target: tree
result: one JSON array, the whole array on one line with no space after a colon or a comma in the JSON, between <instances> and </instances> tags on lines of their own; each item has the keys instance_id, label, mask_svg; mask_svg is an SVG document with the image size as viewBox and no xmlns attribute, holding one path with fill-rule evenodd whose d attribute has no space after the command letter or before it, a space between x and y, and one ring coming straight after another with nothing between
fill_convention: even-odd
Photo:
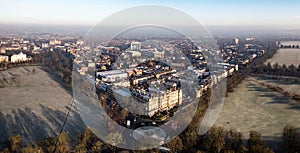
<instances>
[{"instance_id":1,"label":"tree","mask_svg":"<svg viewBox=\"0 0 300 153\"><path fill-rule=\"evenodd\" d=\"M125 120L128 114L128 111L126 109L122 109L120 113L120 117L121 121L125 122Z\"/></svg>"},{"instance_id":2,"label":"tree","mask_svg":"<svg viewBox=\"0 0 300 153\"><path fill-rule=\"evenodd\" d=\"M217 151L217 153L220 153L222 149L223 149L225 145L225 141L223 136L222 135L218 135L214 141L213 142L213 149L214 147Z\"/></svg>"},{"instance_id":3,"label":"tree","mask_svg":"<svg viewBox=\"0 0 300 153\"><path fill-rule=\"evenodd\" d=\"M292 76L297 76L297 70L296 66L295 66L292 64L289 66L288 67L289 74L287 75Z\"/></svg>"},{"instance_id":4,"label":"tree","mask_svg":"<svg viewBox=\"0 0 300 153\"><path fill-rule=\"evenodd\" d=\"M259 132L255 131L250 131L249 135L248 144L250 148L254 146L261 145L265 144L264 143L264 142L261 138L261 134Z\"/></svg>"},{"instance_id":5,"label":"tree","mask_svg":"<svg viewBox=\"0 0 300 153\"><path fill-rule=\"evenodd\" d=\"M13 85L13 80L10 80L10 87L14 86Z\"/></svg>"},{"instance_id":6,"label":"tree","mask_svg":"<svg viewBox=\"0 0 300 153\"><path fill-rule=\"evenodd\" d=\"M198 137L197 128L195 128L193 129L188 127L186 132L182 135L181 139L183 140L184 148L187 149L191 148L197 143Z\"/></svg>"},{"instance_id":7,"label":"tree","mask_svg":"<svg viewBox=\"0 0 300 153\"><path fill-rule=\"evenodd\" d=\"M86 127L81 135L80 134L79 142L76 146L75 148L75 152L86 152L88 150L93 149L91 148L95 145L93 144L96 143L98 139L92 132L91 130Z\"/></svg>"},{"instance_id":8,"label":"tree","mask_svg":"<svg viewBox=\"0 0 300 153\"><path fill-rule=\"evenodd\" d=\"M275 75L280 75L280 71L281 67L277 62L273 65L274 72L275 70Z\"/></svg>"},{"instance_id":9,"label":"tree","mask_svg":"<svg viewBox=\"0 0 300 153\"><path fill-rule=\"evenodd\" d=\"M69 140L70 141L68 134L69 133L64 132L60 134L57 139L58 139L58 141L56 147L56 152L61 153L66 153L70 152L71 148L70 150Z\"/></svg>"},{"instance_id":10,"label":"tree","mask_svg":"<svg viewBox=\"0 0 300 153\"><path fill-rule=\"evenodd\" d=\"M272 71L272 67L270 62L267 63L265 74L266 72L269 73Z\"/></svg>"},{"instance_id":11,"label":"tree","mask_svg":"<svg viewBox=\"0 0 300 153\"><path fill-rule=\"evenodd\" d=\"M0 152L3 153L10 153L9 148L5 148Z\"/></svg>"},{"instance_id":12,"label":"tree","mask_svg":"<svg viewBox=\"0 0 300 153\"><path fill-rule=\"evenodd\" d=\"M75 152L78 153L83 153L87 152L87 148L86 147L83 143L80 143L76 145L75 148Z\"/></svg>"},{"instance_id":13,"label":"tree","mask_svg":"<svg viewBox=\"0 0 300 153\"><path fill-rule=\"evenodd\" d=\"M210 129L210 130L206 135L205 139L204 140L203 146L206 151L213 152L221 152L221 151L225 146L225 130L221 127L214 127Z\"/></svg>"},{"instance_id":14,"label":"tree","mask_svg":"<svg viewBox=\"0 0 300 153\"><path fill-rule=\"evenodd\" d=\"M276 62L273 66L274 69L279 69L280 67L278 63Z\"/></svg>"},{"instance_id":15,"label":"tree","mask_svg":"<svg viewBox=\"0 0 300 153\"><path fill-rule=\"evenodd\" d=\"M179 152L183 149L183 145L182 141L178 135L177 137L176 137L170 141L171 142L166 143L166 147L170 148L171 150L171 152Z\"/></svg>"},{"instance_id":16,"label":"tree","mask_svg":"<svg viewBox=\"0 0 300 153\"><path fill-rule=\"evenodd\" d=\"M1 82L3 87L5 87L6 83L6 80L8 79L4 78L3 78Z\"/></svg>"},{"instance_id":17,"label":"tree","mask_svg":"<svg viewBox=\"0 0 300 153\"><path fill-rule=\"evenodd\" d=\"M43 153L43 152L42 148L36 145L35 145L31 147L27 147L22 149L22 153Z\"/></svg>"},{"instance_id":18,"label":"tree","mask_svg":"<svg viewBox=\"0 0 300 153\"><path fill-rule=\"evenodd\" d=\"M243 144L242 140L241 136L242 138L242 134L239 132L235 132L231 130L226 133L226 138L224 139L228 140L226 142L226 148L228 148L235 151L235 152L239 152L237 151L240 150Z\"/></svg>"},{"instance_id":19,"label":"tree","mask_svg":"<svg viewBox=\"0 0 300 153\"><path fill-rule=\"evenodd\" d=\"M21 135L14 135L9 138L10 151L13 152L19 152L21 146L22 140L20 136Z\"/></svg>"},{"instance_id":20,"label":"tree","mask_svg":"<svg viewBox=\"0 0 300 153\"><path fill-rule=\"evenodd\" d=\"M294 150L296 142L296 129L295 127L290 125L286 125L284 128L283 134L282 137L283 144L283 148L286 153L290 153L294 152Z\"/></svg>"},{"instance_id":21,"label":"tree","mask_svg":"<svg viewBox=\"0 0 300 153\"><path fill-rule=\"evenodd\" d=\"M242 144L236 152L237 153L248 153L248 148L245 146L243 145Z\"/></svg>"},{"instance_id":22,"label":"tree","mask_svg":"<svg viewBox=\"0 0 300 153\"><path fill-rule=\"evenodd\" d=\"M225 144L225 132L223 128L222 127L218 127L212 130L216 130L212 132L214 139L212 146L215 150L216 149L217 152L220 153L223 148L224 148Z\"/></svg>"},{"instance_id":23,"label":"tree","mask_svg":"<svg viewBox=\"0 0 300 153\"><path fill-rule=\"evenodd\" d=\"M287 74L287 66L284 64L283 63L281 71L281 75L286 76Z\"/></svg>"},{"instance_id":24,"label":"tree","mask_svg":"<svg viewBox=\"0 0 300 153\"><path fill-rule=\"evenodd\" d=\"M0 88L4 88L5 86L5 81L4 83L3 78L1 81Z\"/></svg>"},{"instance_id":25,"label":"tree","mask_svg":"<svg viewBox=\"0 0 300 153\"><path fill-rule=\"evenodd\" d=\"M249 153L273 153L273 151L269 148L266 146L265 146L264 142L261 138L261 134L259 132L255 131L250 131L248 142L249 149Z\"/></svg>"},{"instance_id":26,"label":"tree","mask_svg":"<svg viewBox=\"0 0 300 153\"><path fill-rule=\"evenodd\" d=\"M100 141L97 141L92 147L92 152L101 152L102 144Z\"/></svg>"},{"instance_id":27,"label":"tree","mask_svg":"<svg viewBox=\"0 0 300 153\"><path fill-rule=\"evenodd\" d=\"M115 145L116 146L123 143L123 138L122 134L118 133L112 133L114 132L110 133L107 135L105 140L111 144L113 145L112 148L114 150L116 149Z\"/></svg>"}]
</instances>

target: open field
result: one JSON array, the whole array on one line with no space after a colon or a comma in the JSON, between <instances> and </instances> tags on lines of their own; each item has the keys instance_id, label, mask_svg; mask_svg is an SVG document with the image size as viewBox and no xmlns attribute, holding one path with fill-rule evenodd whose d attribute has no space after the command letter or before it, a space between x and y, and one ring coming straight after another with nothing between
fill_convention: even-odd
<instances>
[{"instance_id":1,"label":"open field","mask_svg":"<svg viewBox=\"0 0 300 153\"><path fill-rule=\"evenodd\" d=\"M274 149L279 145L281 136L284 126L288 124L296 126L298 128L300 128L300 102L292 100L289 98L285 97L281 94L265 87L259 84L257 81L262 81L271 82L271 80L253 77L247 77L242 83L238 85L234 92L228 94L228 96L225 100L222 110L215 124L223 127L226 129L232 129L238 131L242 133L244 138L247 139L249 134L249 131L254 130L260 132L265 140L272 145ZM290 90L294 92L299 92L300 84L296 85L290 84L291 89ZM288 90L288 85L280 84L280 81L272 81L273 85L276 83Z\"/></svg>"},{"instance_id":2,"label":"open field","mask_svg":"<svg viewBox=\"0 0 300 153\"><path fill-rule=\"evenodd\" d=\"M294 64L296 66L300 65L300 49L292 49L286 48L282 48L277 51L277 52L272 58L267 60L265 63L266 65L269 61L270 62L272 66L273 64L278 63L279 65L283 65L284 64L288 66L292 64Z\"/></svg>"},{"instance_id":3,"label":"open field","mask_svg":"<svg viewBox=\"0 0 300 153\"><path fill-rule=\"evenodd\" d=\"M0 79L5 78L5 87L0 89L0 144L4 143L3 141L7 140L10 135L15 134L20 134L25 142L25 143L29 143L34 140L46 138L50 136L56 136L61 127L69 105L71 104L72 96L71 92L64 89L59 82L59 79L36 66L27 66L23 67L14 68L4 71L0 71ZM82 130L84 125L81 120L79 115L74 110L68 120L64 131L68 131L71 136L77 136Z\"/></svg>"},{"instance_id":4,"label":"open field","mask_svg":"<svg viewBox=\"0 0 300 153\"><path fill-rule=\"evenodd\" d=\"M285 45L300 45L300 41L280 41L280 44Z\"/></svg>"}]
</instances>

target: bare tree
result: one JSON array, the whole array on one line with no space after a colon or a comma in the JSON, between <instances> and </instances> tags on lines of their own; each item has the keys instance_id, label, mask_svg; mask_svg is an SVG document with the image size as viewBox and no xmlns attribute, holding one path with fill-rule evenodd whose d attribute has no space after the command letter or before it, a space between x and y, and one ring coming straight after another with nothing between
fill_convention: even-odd
<instances>
[{"instance_id":1,"label":"bare tree","mask_svg":"<svg viewBox=\"0 0 300 153\"><path fill-rule=\"evenodd\" d=\"M295 127L290 125L286 125L284 128L283 135L282 134L283 146L284 150L286 153L290 153L294 152L296 137L296 129Z\"/></svg>"},{"instance_id":2,"label":"bare tree","mask_svg":"<svg viewBox=\"0 0 300 153\"><path fill-rule=\"evenodd\" d=\"M183 144L181 138L178 136L176 137L166 144L167 147L171 149L171 152L180 152L183 148Z\"/></svg>"},{"instance_id":3,"label":"bare tree","mask_svg":"<svg viewBox=\"0 0 300 153\"><path fill-rule=\"evenodd\" d=\"M2 87L5 87L6 85L6 78L3 78L1 81Z\"/></svg>"},{"instance_id":4,"label":"bare tree","mask_svg":"<svg viewBox=\"0 0 300 153\"><path fill-rule=\"evenodd\" d=\"M13 85L13 81L14 80L10 79L10 87L14 86Z\"/></svg>"},{"instance_id":5,"label":"bare tree","mask_svg":"<svg viewBox=\"0 0 300 153\"><path fill-rule=\"evenodd\" d=\"M14 135L9 138L9 143L11 152L19 152L21 146L22 140L20 136L21 135Z\"/></svg>"}]
</instances>

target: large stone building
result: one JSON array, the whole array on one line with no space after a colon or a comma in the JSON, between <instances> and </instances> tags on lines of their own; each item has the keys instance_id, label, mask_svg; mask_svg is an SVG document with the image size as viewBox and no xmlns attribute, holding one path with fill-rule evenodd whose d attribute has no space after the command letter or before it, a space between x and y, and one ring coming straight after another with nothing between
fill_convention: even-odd
<instances>
[{"instance_id":1,"label":"large stone building","mask_svg":"<svg viewBox=\"0 0 300 153\"><path fill-rule=\"evenodd\" d=\"M180 106L182 103L182 90L173 88L173 89L168 90L164 91L161 91L155 88L149 88L149 94L146 93L142 96L138 96L131 93L128 89L120 88L115 90L114 91L114 95L118 103L123 107L124 107L130 111L140 115L148 116L152 117L155 113L164 111L168 111L175 107L176 106Z\"/></svg>"},{"instance_id":2,"label":"large stone building","mask_svg":"<svg viewBox=\"0 0 300 153\"><path fill-rule=\"evenodd\" d=\"M145 110L144 114L150 116L152 116L159 111L168 111L177 106L181 105L182 101L182 90L178 89L172 89L165 91L160 91L156 89L151 89L150 87L151 96L148 102L146 103L145 104Z\"/></svg>"},{"instance_id":3,"label":"large stone building","mask_svg":"<svg viewBox=\"0 0 300 153\"><path fill-rule=\"evenodd\" d=\"M11 61L12 63L21 62L27 61L27 55L22 52L18 53L20 54L15 54L11 56Z\"/></svg>"}]
</instances>

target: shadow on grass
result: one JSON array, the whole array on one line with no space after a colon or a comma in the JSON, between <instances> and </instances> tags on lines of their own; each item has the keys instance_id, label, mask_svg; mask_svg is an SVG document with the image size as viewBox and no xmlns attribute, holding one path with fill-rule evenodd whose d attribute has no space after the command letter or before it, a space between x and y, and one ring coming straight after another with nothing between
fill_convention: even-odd
<instances>
[{"instance_id":1,"label":"shadow on grass","mask_svg":"<svg viewBox=\"0 0 300 153\"><path fill-rule=\"evenodd\" d=\"M53 80L58 83L60 87L64 89L66 92L72 96L73 95L72 90L71 88L67 87L63 81L60 77L59 75L54 72L52 72L49 68L40 66L39 68L43 71L46 72L49 77Z\"/></svg>"},{"instance_id":2,"label":"shadow on grass","mask_svg":"<svg viewBox=\"0 0 300 153\"><path fill-rule=\"evenodd\" d=\"M252 83L248 83L247 86L249 92L259 92L258 96L261 97L265 97L270 98L270 101L267 102L267 104L283 104L287 105L286 109L292 109L299 110L300 112L300 103L294 102L294 100L290 97L286 97L282 95L282 94L272 90L266 87Z\"/></svg>"},{"instance_id":3,"label":"shadow on grass","mask_svg":"<svg viewBox=\"0 0 300 153\"><path fill-rule=\"evenodd\" d=\"M248 91L264 92L267 93L265 92L269 92L273 91L267 88L264 88L253 83L247 83L246 85L248 89Z\"/></svg>"},{"instance_id":4,"label":"shadow on grass","mask_svg":"<svg viewBox=\"0 0 300 153\"><path fill-rule=\"evenodd\" d=\"M280 76L276 78L273 77L275 76L266 76L264 77L258 77L258 79L267 81L277 83L282 85L291 84L300 84L300 78L295 76L296 77L282 76L280 78Z\"/></svg>"},{"instance_id":5,"label":"shadow on grass","mask_svg":"<svg viewBox=\"0 0 300 153\"><path fill-rule=\"evenodd\" d=\"M65 116L66 112L59 111L40 104L42 110L41 116L32 111L32 109L28 107L24 110L25 109L18 109L9 114L6 115L0 112L0 149L2 149L11 135L18 134L22 137L22 142L23 140L24 145L32 145L34 141L51 137L56 137L62 126ZM85 126L78 113L73 110L67 121L65 127L63 131L68 132L71 140L76 138L83 130Z\"/></svg>"},{"instance_id":6,"label":"shadow on grass","mask_svg":"<svg viewBox=\"0 0 300 153\"><path fill-rule=\"evenodd\" d=\"M265 142L265 144L266 144L275 152L281 152L282 150L282 138L279 136L275 137L277 136L262 136L262 138Z\"/></svg>"}]
</instances>

